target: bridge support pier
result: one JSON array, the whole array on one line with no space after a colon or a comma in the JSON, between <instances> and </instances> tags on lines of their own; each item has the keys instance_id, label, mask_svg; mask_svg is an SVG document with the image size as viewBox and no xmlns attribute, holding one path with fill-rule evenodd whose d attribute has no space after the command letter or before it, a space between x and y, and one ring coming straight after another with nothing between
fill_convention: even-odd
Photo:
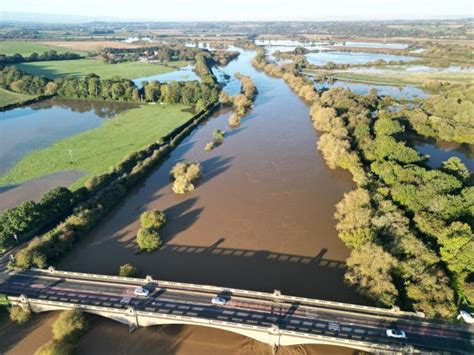
<instances>
[{"instance_id":1,"label":"bridge support pier","mask_svg":"<svg viewBox=\"0 0 474 355\"><path fill-rule=\"evenodd\" d=\"M127 318L129 329L129 333L133 333L132 332L139 327L138 314L137 316L136 310L132 307L131 306L127 308Z\"/></svg>"},{"instance_id":2,"label":"bridge support pier","mask_svg":"<svg viewBox=\"0 0 474 355\"><path fill-rule=\"evenodd\" d=\"M23 310L27 310L32 311L31 305L29 299L26 295L22 294L21 296L20 294L20 303L18 304Z\"/></svg>"}]
</instances>

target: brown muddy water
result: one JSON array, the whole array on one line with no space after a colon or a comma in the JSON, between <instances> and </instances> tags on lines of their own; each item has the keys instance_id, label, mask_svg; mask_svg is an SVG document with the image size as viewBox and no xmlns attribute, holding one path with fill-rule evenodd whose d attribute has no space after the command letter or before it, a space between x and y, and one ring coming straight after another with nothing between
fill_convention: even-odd
<instances>
[{"instance_id":1,"label":"brown muddy water","mask_svg":"<svg viewBox=\"0 0 474 355\"><path fill-rule=\"evenodd\" d=\"M181 143L159 169L155 171L124 200L89 236L85 238L57 266L61 269L117 275L120 264L130 263L138 267L142 275L150 274L159 279L217 285L263 291L281 290L285 294L364 304L368 302L343 284L344 262L350 253L337 236L334 219L335 205L354 185L346 172L329 170L315 147L318 137L309 120L309 107L296 96L281 79L275 79L253 69L250 64L251 52L246 52L222 70L231 75L238 71L253 78L259 90L254 107L238 129L230 130L227 126L228 112L218 113ZM91 329L80 342L78 353L97 354L101 353L126 354L162 353L167 354L206 354L212 352L233 354L272 353L268 346L237 335L211 329L187 326L150 327L128 334L127 327L104 319L93 319ZM137 254L135 244L140 214L147 209L160 209L166 213L169 221L162 231L163 245L159 250L148 254ZM204 170L195 191L182 196L172 193L169 175L170 168L180 160L200 161ZM317 354L322 353L351 353L349 349L315 346L281 348L281 353ZM205 144L212 140L212 131L217 128L227 131L224 143L211 152L204 151ZM15 353L29 338L7 346L10 352ZM239 83L230 80L229 91Z\"/></svg>"}]
</instances>

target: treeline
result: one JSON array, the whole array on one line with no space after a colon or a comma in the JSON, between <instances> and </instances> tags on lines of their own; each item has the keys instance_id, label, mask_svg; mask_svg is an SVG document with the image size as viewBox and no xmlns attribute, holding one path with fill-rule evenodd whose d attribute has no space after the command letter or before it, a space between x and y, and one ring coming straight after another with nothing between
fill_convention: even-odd
<instances>
[{"instance_id":1,"label":"treeline","mask_svg":"<svg viewBox=\"0 0 474 355\"><path fill-rule=\"evenodd\" d=\"M285 81L299 96L307 101L313 101L317 96L313 86L313 83L309 80L300 76L295 64L291 64L279 65L267 62L264 50L260 48L257 52L256 56L252 59L252 65L258 69L263 70L266 74L277 77L283 78Z\"/></svg>"},{"instance_id":2,"label":"treeline","mask_svg":"<svg viewBox=\"0 0 474 355\"><path fill-rule=\"evenodd\" d=\"M29 56L25 57L22 55L17 53L13 55L9 56L0 53L0 64L6 65L27 62L52 61L57 60L71 60L83 58L81 56L75 53L66 52L64 53L58 53L54 50L46 51L41 54L33 53Z\"/></svg>"},{"instance_id":3,"label":"treeline","mask_svg":"<svg viewBox=\"0 0 474 355\"><path fill-rule=\"evenodd\" d=\"M12 247L42 230L55 224L63 217L69 214L77 201L77 197L69 189L62 187L58 187L44 194L39 202L27 201L14 208L5 210L0 216L0 250L8 249Z\"/></svg>"},{"instance_id":4,"label":"treeline","mask_svg":"<svg viewBox=\"0 0 474 355\"><path fill-rule=\"evenodd\" d=\"M67 98L101 100L139 103L144 101L153 102L196 104L201 100L204 105L217 99L219 92L219 88L209 70L200 67L201 75L204 79L201 83L195 82L172 82L165 84L161 84L157 81L145 82L142 88L138 88L133 81L117 77L109 79L103 79L94 74L89 74L83 78L66 77L52 80L44 77L28 74L12 66L6 66L0 73L0 86L12 91L32 95L56 95Z\"/></svg>"},{"instance_id":5,"label":"treeline","mask_svg":"<svg viewBox=\"0 0 474 355\"><path fill-rule=\"evenodd\" d=\"M347 261L346 281L355 287L363 294L382 306L392 306L397 303L406 308L424 312L427 316L451 318L456 311L456 303L463 297L472 302L474 295L472 279L474 268L474 245L472 229L474 225L474 188L468 184L469 172L459 159L451 158L442 164L441 169L430 169L424 164L425 158L396 138L404 131L404 116L387 109L385 102L374 94L357 95L347 89L333 88L318 96L310 111L315 128L323 132L317 145L329 167L347 169L352 173L358 188L345 195L343 200L336 206L337 229L340 237L351 250L351 254Z\"/></svg>"},{"instance_id":6,"label":"treeline","mask_svg":"<svg viewBox=\"0 0 474 355\"><path fill-rule=\"evenodd\" d=\"M172 46L155 46L151 47L127 48L104 48L103 52L101 55L103 59L110 63L117 63L125 61L136 61L141 55L165 62L176 61L185 61L194 60L195 56L204 50L196 48L183 46L170 47Z\"/></svg>"},{"instance_id":7,"label":"treeline","mask_svg":"<svg viewBox=\"0 0 474 355\"><path fill-rule=\"evenodd\" d=\"M424 84L424 88L434 91L441 91L438 95L434 95L422 101L421 107L413 109L405 109L403 112L406 118L415 131L421 135L431 137L439 140L456 142L474 144L474 85L450 85L446 86L438 82L428 82Z\"/></svg>"},{"instance_id":8,"label":"treeline","mask_svg":"<svg viewBox=\"0 0 474 355\"><path fill-rule=\"evenodd\" d=\"M257 89L252 79L237 72L234 76L241 81L241 94L230 96L227 92L222 91L219 97L220 103L224 105L233 107L233 112L229 119L229 126L238 126L240 123L242 117L249 111L252 106L254 98L257 93Z\"/></svg>"},{"instance_id":9,"label":"treeline","mask_svg":"<svg viewBox=\"0 0 474 355\"><path fill-rule=\"evenodd\" d=\"M15 255L15 267L22 268L28 268L33 266L44 268L70 251L76 241L85 236L116 206L118 202L150 172L158 164L164 159L169 152L210 114L217 107L214 102L184 124L176 129L163 139L163 143L158 142L148 145L141 150L130 154L119 164L110 168L108 172L91 178L79 189L74 194L82 197L78 198L82 202L75 206L74 211L61 223L47 233L32 240Z\"/></svg>"}]
</instances>

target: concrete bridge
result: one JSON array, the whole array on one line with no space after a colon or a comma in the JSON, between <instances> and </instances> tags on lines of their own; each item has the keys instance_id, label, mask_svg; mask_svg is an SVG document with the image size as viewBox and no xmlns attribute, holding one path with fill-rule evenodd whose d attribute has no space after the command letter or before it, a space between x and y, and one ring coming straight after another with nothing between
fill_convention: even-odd
<instances>
[{"instance_id":1,"label":"concrete bridge","mask_svg":"<svg viewBox=\"0 0 474 355\"><path fill-rule=\"evenodd\" d=\"M377 353L403 353L429 350L472 353L474 328L457 326L426 318L415 313L312 299L283 295L277 291L269 293L202 285L155 280L150 277L143 279L59 271L51 268L47 270L34 269L0 274L0 293L7 295L11 304L39 312L77 308L86 312L100 315L128 325L132 330L138 327L168 324L185 324L212 327L241 334L276 347L288 345L309 344L323 344L340 346ZM403 329L409 338L403 341L387 337L385 331L390 328ZM143 286L151 291L149 297L136 297L132 291L138 286ZM228 301L222 306L212 305L211 299L217 296L224 297ZM331 330L336 324L339 330Z\"/></svg>"}]
</instances>

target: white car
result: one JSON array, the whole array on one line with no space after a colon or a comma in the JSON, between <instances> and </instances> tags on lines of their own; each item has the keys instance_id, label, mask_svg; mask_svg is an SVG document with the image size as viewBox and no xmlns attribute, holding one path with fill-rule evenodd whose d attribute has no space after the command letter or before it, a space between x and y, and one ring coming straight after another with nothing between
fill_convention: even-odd
<instances>
[{"instance_id":1,"label":"white car","mask_svg":"<svg viewBox=\"0 0 474 355\"><path fill-rule=\"evenodd\" d=\"M340 325L337 323L329 323L328 328L330 331L339 332L340 330Z\"/></svg>"},{"instance_id":2,"label":"white car","mask_svg":"<svg viewBox=\"0 0 474 355\"><path fill-rule=\"evenodd\" d=\"M134 289L134 295L139 296L147 297L149 295L150 291L147 289L142 287L138 287Z\"/></svg>"},{"instance_id":3,"label":"white car","mask_svg":"<svg viewBox=\"0 0 474 355\"><path fill-rule=\"evenodd\" d=\"M407 337L404 331L400 330L392 329L387 329L386 332L386 334L388 337L400 339L407 339Z\"/></svg>"},{"instance_id":4,"label":"white car","mask_svg":"<svg viewBox=\"0 0 474 355\"><path fill-rule=\"evenodd\" d=\"M474 319L471 314L465 311L460 311L460 312L457 318L460 319L461 317L463 321L468 324L474 324Z\"/></svg>"},{"instance_id":5,"label":"white car","mask_svg":"<svg viewBox=\"0 0 474 355\"><path fill-rule=\"evenodd\" d=\"M220 306L225 305L227 301L225 301L227 300L221 297L215 297L211 299L211 303L214 305L218 305Z\"/></svg>"}]
</instances>

